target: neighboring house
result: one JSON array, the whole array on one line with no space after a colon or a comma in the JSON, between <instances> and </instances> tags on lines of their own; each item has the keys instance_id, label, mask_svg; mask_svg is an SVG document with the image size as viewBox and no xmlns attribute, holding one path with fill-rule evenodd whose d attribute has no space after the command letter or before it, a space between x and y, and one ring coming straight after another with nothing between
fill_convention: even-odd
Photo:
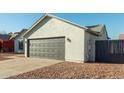
<instances>
[{"instance_id":1,"label":"neighboring house","mask_svg":"<svg viewBox=\"0 0 124 93\"><path fill-rule=\"evenodd\" d=\"M9 33L10 37L9 40L14 40L15 38L19 33L20 32L16 32L12 33L13 32Z\"/></svg>"},{"instance_id":2,"label":"neighboring house","mask_svg":"<svg viewBox=\"0 0 124 93\"><path fill-rule=\"evenodd\" d=\"M0 34L0 51L3 52L13 52L14 48L14 44L13 40L9 40L10 36L11 35L4 34Z\"/></svg>"},{"instance_id":3,"label":"neighboring house","mask_svg":"<svg viewBox=\"0 0 124 93\"><path fill-rule=\"evenodd\" d=\"M24 45L24 38L23 37L24 33L28 30L26 29L22 29L20 33L17 33L19 34L12 37L10 37L14 39L14 52L17 53L24 53L25 46Z\"/></svg>"},{"instance_id":4,"label":"neighboring house","mask_svg":"<svg viewBox=\"0 0 124 93\"><path fill-rule=\"evenodd\" d=\"M124 40L124 34L120 34L119 37L120 40Z\"/></svg>"},{"instance_id":5,"label":"neighboring house","mask_svg":"<svg viewBox=\"0 0 124 93\"><path fill-rule=\"evenodd\" d=\"M25 56L27 57L31 57L46 58L63 60L68 61L80 62L91 61L95 61L95 40L107 40L108 38L108 37L105 25L85 26L87 27L82 26L72 22L66 20L49 14L46 14L40 19L24 34L25 40Z\"/></svg>"}]
</instances>

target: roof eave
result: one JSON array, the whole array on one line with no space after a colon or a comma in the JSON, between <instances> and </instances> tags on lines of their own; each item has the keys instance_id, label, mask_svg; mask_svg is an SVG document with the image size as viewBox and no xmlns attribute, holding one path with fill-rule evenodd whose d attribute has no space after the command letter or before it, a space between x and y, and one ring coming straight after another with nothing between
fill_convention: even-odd
<instances>
[{"instance_id":1,"label":"roof eave","mask_svg":"<svg viewBox=\"0 0 124 93\"><path fill-rule=\"evenodd\" d=\"M72 22L59 17L49 14L46 14L43 16L31 26L23 36L26 38L26 37L28 33L28 31L29 33L31 29L32 31L33 27L34 27L46 17L56 18L57 19L68 23L74 25L83 29L87 30L88 28L80 25Z\"/></svg>"},{"instance_id":2,"label":"roof eave","mask_svg":"<svg viewBox=\"0 0 124 93\"><path fill-rule=\"evenodd\" d=\"M31 31L33 27L34 27L48 15L46 14L44 14L41 18L34 23L26 32L26 33L22 36L26 38L26 37L28 33L29 31L30 33L30 29Z\"/></svg>"},{"instance_id":3,"label":"roof eave","mask_svg":"<svg viewBox=\"0 0 124 93\"><path fill-rule=\"evenodd\" d=\"M97 36L99 36L99 33L97 33L89 29L86 30L86 31L91 34Z\"/></svg>"},{"instance_id":4,"label":"roof eave","mask_svg":"<svg viewBox=\"0 0 124 93\"><path fill-rule=\"evenodd\" d=\"M28 31L28 29L23 29L19 32L19 34L15 36L14 39L16 39L21 36L21 35L24 36L24 34ZM22 32L24 30L24 32ZM24 33L24 34L23 34ZM23 35L22 34L23 34Z\"/></svg>"},{"instance_id":5,"label":"roof eave","mask_svg":"<svg viewBox=\"0 0 124 93\"><path fill-rule=\"evenodd\" d=\"M83 26L80 25L71 21L69 21L65 19L55 16L50 14L46 14L47 16L61 20L68 23L79 27L85 29L89 29L87 27Z\"/></svg>"}]
</instances>

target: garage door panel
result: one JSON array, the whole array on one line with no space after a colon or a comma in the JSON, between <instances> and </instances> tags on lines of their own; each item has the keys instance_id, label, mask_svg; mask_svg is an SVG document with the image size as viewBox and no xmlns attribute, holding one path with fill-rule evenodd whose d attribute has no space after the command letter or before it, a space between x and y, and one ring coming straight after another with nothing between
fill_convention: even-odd
<instances>
[{"instance_id":1,"label":"garage door panel","mask_svg":"<svg viewBox=\"0 0 124 93\"><path fill-rule=\"evenodd\" d=\"M65 38L52 38L50 39L45 39L33 40L29 40L30 45L29 48L29 56L32 57L48 58L57 59L64 59L65 57Z\"/></svg>"}]
</instances>

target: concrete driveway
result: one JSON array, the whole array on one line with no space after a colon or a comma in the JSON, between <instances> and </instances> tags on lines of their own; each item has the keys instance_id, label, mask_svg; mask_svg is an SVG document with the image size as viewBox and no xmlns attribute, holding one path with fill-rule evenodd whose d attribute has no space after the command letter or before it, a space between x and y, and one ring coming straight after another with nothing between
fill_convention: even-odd
<instances>
[{"instance_id":1,"label":"concrete driveway","mask_svg":"<svg viewBox=\"0 0 124 93\"><path fill-rule=\"evenodd\" d=\"M59 60L44 59L36 58L26 58L22 55L16 54L11 54L13 55L9 54L11 55L7 56L6 57L4 60L0 60L0 78L5 78L15 75L19 74L33 70L47 66L48 66L58 63L63 62Z\"/></svg>"}]
</instances>

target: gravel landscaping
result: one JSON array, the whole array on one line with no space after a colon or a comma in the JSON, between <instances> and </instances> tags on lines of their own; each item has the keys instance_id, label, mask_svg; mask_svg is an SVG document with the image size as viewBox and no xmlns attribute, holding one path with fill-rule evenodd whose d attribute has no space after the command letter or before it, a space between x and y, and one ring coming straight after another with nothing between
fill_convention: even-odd
<instances>
[{"instance_id":1,"label":"gravel landscaping","mask_svg":"<svg viewBox=\"0 0 124 93\"><path fill-rule=\"evenodd\" d=\"M57 63L57 64L46 67L32 71L21 74L7 78L10 79L120 79L124 78L124 64L115 64L99 63L78 63L68 62L65 62L61 63Z\"/></svg>"}]
</instances>

